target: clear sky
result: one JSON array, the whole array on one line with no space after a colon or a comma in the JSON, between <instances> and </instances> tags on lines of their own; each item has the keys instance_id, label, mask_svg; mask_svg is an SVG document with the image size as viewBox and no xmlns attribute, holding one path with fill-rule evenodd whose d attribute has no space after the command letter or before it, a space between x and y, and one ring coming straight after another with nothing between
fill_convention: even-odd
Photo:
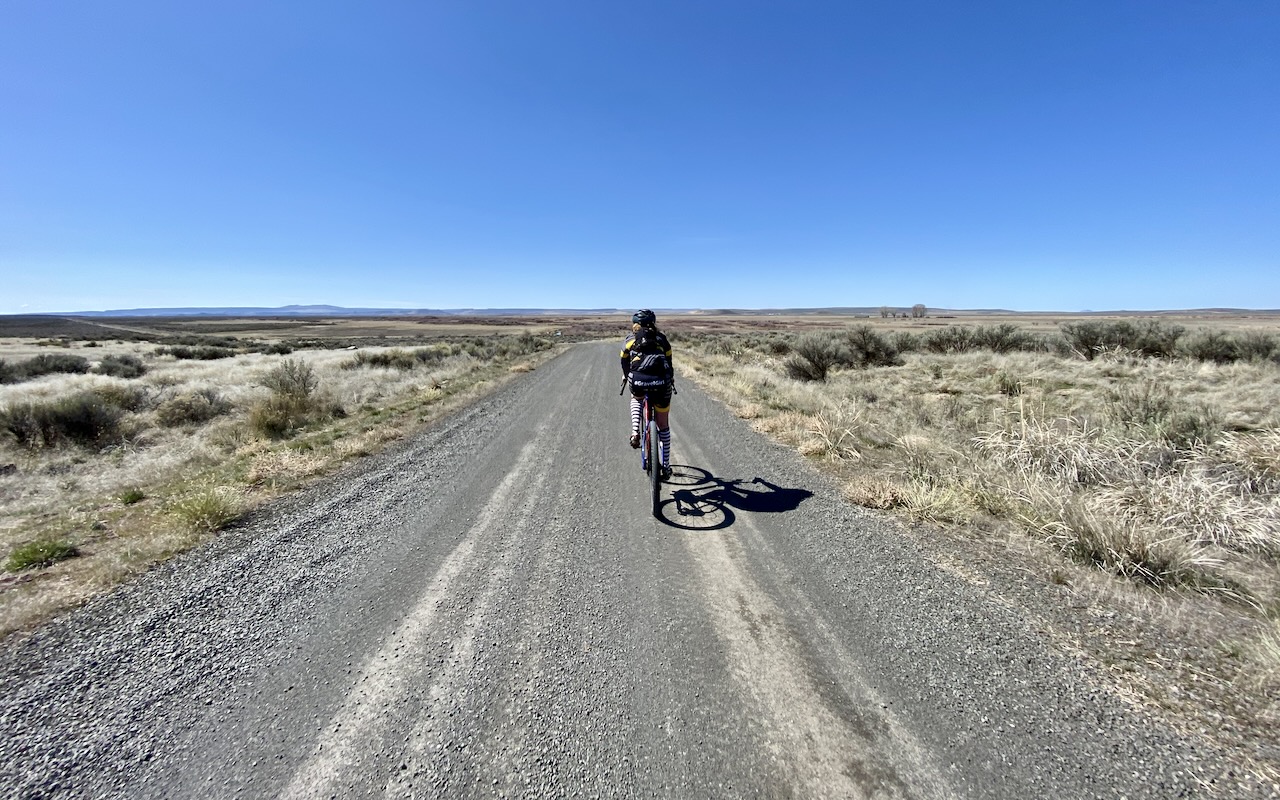
<instances>
[{"instance_id":1,"label":"clear sky","mask_svg":"<svg viewBox=\"0 0 1280 800\"><path fill-rule=\"evenodd\" d=\"M784 307L909 305L1036 310L1280 307L1280 3L1273 0L1000 2L669 0L419 0L350 2L5 0L0 6L0 313L170 306L322 304L388 307Z\"/></svg>"}]
</instances>

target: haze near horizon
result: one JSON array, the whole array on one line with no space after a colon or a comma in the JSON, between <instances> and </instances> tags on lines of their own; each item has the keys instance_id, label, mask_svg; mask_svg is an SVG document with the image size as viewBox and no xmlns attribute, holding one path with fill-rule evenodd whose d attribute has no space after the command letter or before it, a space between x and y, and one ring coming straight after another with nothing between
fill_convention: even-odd
<instances>
[{"instance_id":1,"label":"haze near horizon","mask_svg":"<svg viewBox=\"0 0 1280 800\"><path fill-rule=\"evenodd\" d=\"M98 7L18 0L0 14L0 314L152 307L329 305L388 308L764 308L892 305L1044 311L1280 306L1280 5L1255 2L1079 3L1056 8L1016 3L652 3L628 6L582 2L382 4L172 4L134 0Z\"/></svg>"}]
</instances>

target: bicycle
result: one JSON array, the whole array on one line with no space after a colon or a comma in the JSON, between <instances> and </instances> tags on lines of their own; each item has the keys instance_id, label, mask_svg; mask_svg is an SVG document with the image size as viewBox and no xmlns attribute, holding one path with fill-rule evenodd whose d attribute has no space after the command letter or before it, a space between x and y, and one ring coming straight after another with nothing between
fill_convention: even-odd
<instances>
[{"instance_id":1,"label":"bicycle","mask_svg":"<svg viewBox=\"0 0 1280 800\"><path fill-rule=\"evenodd\" d=\"M641 404L641 445L640 449L642 470L646 472L650 486L651 511L654 517L660 517L661 495L660 486L662 481L661 468L660 444L655 416L647 394L642 396ZM626 390L630 378L624 378L618 394L622 395ZM675 394L675 386L671 391Z\"/></svg>"}]
</instances>

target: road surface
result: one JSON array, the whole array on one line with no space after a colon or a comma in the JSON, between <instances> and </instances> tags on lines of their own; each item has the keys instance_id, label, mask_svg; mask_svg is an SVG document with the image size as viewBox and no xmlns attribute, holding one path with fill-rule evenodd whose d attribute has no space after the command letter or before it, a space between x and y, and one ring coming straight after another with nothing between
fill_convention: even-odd
<instances>
[{"instance_id":1,"label":"road surface","mask_svg":"<svg viewBox=\"0 0 1280 800\"><path fill-rule=\"evenodd\" d=\"M685 381L672 411L676 473L659 520L649 515L637 454L626 445L626 403L619 395L616 344L582 344L423 434L254 516L248 523L28 636L9 638L0 657L0 795L15 797L526 797L1157 798L1230 795L1202 783L1223 766L1203 744L1184 739L1103 688L1088 665L1059 650L991 594L935 566L894 524L841 502L838 491L789 451L771 444Z\"/></svg>"}]
</instances>

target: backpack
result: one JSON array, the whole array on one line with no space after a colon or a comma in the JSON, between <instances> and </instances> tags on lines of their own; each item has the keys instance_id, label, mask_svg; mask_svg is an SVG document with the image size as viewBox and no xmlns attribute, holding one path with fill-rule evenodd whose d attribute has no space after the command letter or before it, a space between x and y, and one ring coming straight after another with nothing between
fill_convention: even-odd
<instances>
[{"instance_id":1,"label":"backpack","mask_svg":"<svg viewBox=\"0 0 1280 800\"><path fill-rule=\"evenodd\" d=\"M668 363L662 343L656 330L648 327L642 327L635 335L631 348L631 371L647 375L666 377L669 369Z\"/></svg>"}]
</instances>

